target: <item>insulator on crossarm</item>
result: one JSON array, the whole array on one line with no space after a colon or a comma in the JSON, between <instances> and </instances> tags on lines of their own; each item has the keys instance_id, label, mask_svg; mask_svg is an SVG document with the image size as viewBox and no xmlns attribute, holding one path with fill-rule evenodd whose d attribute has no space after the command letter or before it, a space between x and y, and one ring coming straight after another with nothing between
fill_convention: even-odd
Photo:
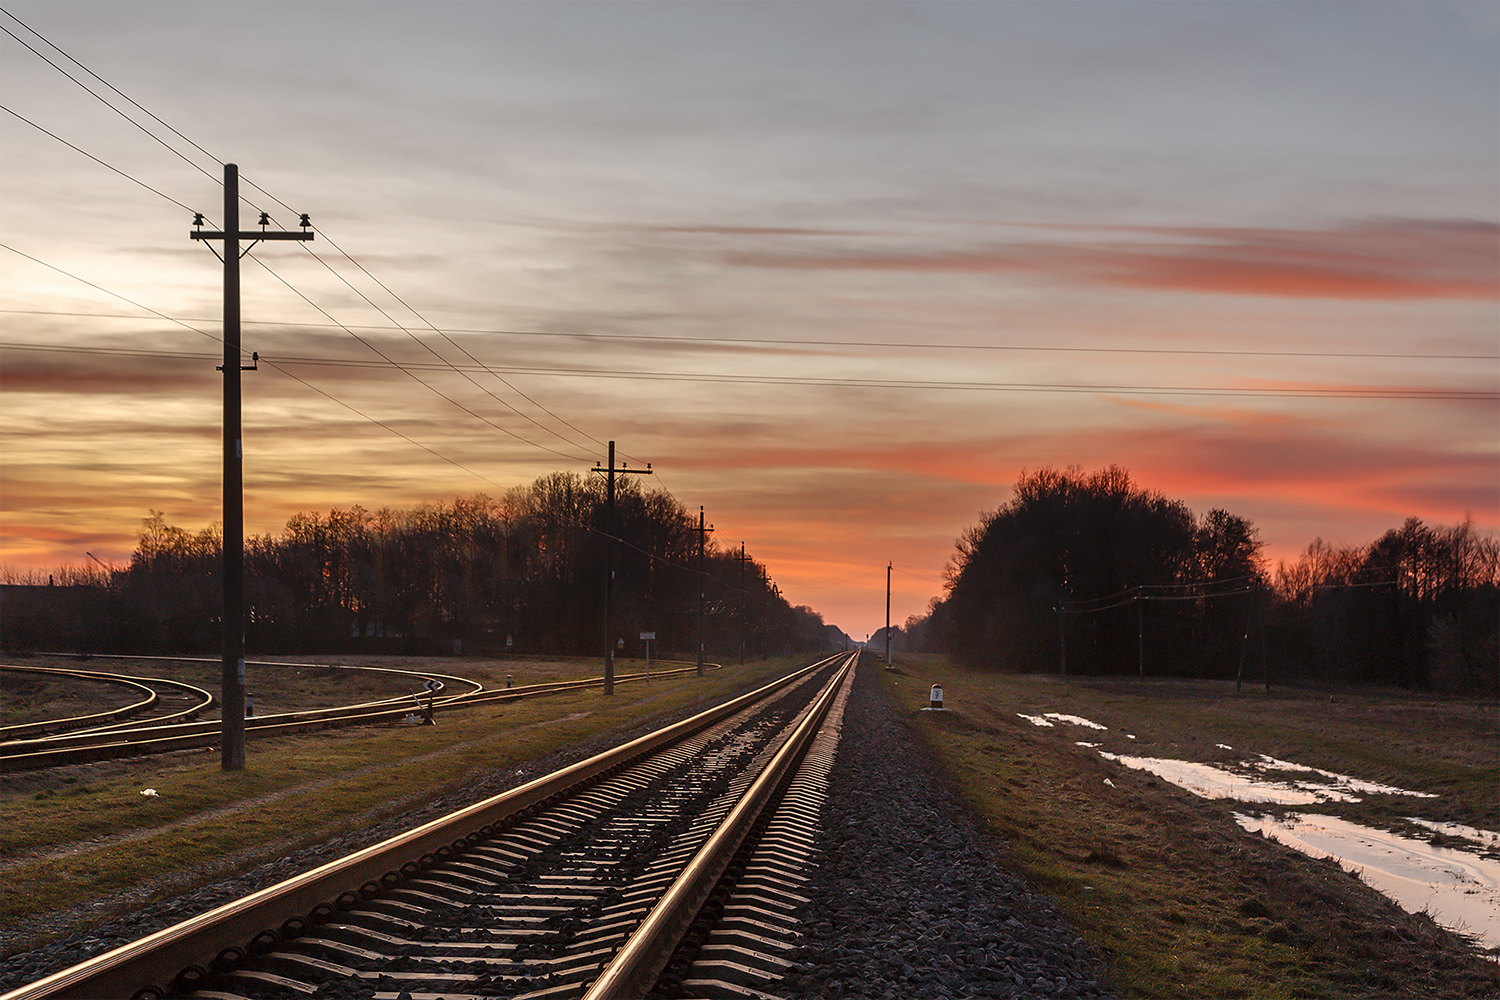
<instances>
[{"instance_id":1,"label":"insulator on crossarm","mask_svg":"<svg viewBox=\"0 0 1500 1000\"><path fill-rule=\"evenodd\" d=\"M194 214L193 223L195 227L201 228L201 226L205 224L204 215L200 211Z\"/></svg>"},{"instance_id":2,"label":"insulator on crossarm","mask_svg":"<svg viewBox=\"0 0 1500 1000\"><path fill-rule=\"evenodd\" d=\"M268 212L262 211L260 214L259 224L263 227L269 226L270 222Z\"/></svg>"},{"instance_id":3,"label":"insulator on crossarm","mask_svg":"<svg viewBox=\"0 0 1500 1000\"><path fill-rule=\"evenodd\" d=\"M309 213L300 213L300 226L304 228L309 228L310 224Z\"/></svg>"}]
</instances>

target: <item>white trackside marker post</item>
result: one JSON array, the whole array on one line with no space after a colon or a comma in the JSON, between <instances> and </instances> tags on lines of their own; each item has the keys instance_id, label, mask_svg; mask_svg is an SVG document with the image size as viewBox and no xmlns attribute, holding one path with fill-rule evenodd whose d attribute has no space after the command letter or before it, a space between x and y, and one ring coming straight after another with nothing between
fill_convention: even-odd
<instances>
[{"instance_id":1,"label":"white trackside marker post","mask_svg":"<svg viewBox=\"0 0 1500 1000\"><path fill-rule=\"evenodd\" d=\"M944 696L942 686L937 684L931 686L930 697L930 703L929 708L935 710L940 710L944 708Z\"/></svg>"}]
</instances>

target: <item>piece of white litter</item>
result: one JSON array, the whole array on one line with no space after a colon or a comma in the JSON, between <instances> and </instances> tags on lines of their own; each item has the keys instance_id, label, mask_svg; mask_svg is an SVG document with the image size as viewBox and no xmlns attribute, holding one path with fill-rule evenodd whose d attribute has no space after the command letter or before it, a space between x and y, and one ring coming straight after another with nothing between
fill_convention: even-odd
<instances>
[{"instance_id":1,"label":"piece of white litter","mask_svg":"<svg viewBox=\"0 0 1500 1000\"><path fill-rule=\"evenodd\" d=\"M1097 748L1101 744L1082 741L1075 741L1076 745L1088 748Z\"/></svg>"},{"instance_id":2,"label":"piece of white litter","mask_svg":"<svg viewBox=\"0 0 1500 1000\"><path fill-rule=\"evenodd\" d=\"M1105 784L1111 787L1115 787L1111 779L1105 778L1103 780Z\"/></svg>"},{"instance_id":3,"label":"piece of white litter","mask_svg":"<svg viewBox=\"0 0 1500 1000\"><path fill-rule=\"evenodd\" d=\"M1126 734L1127 738L1131 739L1132 740L1136 740L1137 738L1135 735L1131 734Z\"/></svg>"},{"instance_id":4,"label":"piece of white litter","mask_svg":"<svg viewBox=\"0 0 1500 1000\"><path fill-rule=\"evenodd\" d=\"M1218 743L1214 745L1220 749L1229 750L1233 750L1233 747L1226 744Z\"/></svg>"},{"instance_id":5,"label":"piece of white litter","mask_svg":"<svg viewBox=\"0 0 1500 1000\"><path fill-rule=\"evenodd\" d=\"M1017 713L1018 716L1031 722L1035 725L1041 727L1053 727L1055 724L1042 716L1032 715L1028 715L1024 713Z\"/></svg>"},{"instance_id":6,"label":"piece of white litter","mask_svg":"<svg viewBox=\"0 0 1500 1000\"><path fill-rule=\"evenodd\" d=\"M158 792L153 788L146 788L141 791L140 794L145 797L158 797Z\"/></svg>"}]
</instances>

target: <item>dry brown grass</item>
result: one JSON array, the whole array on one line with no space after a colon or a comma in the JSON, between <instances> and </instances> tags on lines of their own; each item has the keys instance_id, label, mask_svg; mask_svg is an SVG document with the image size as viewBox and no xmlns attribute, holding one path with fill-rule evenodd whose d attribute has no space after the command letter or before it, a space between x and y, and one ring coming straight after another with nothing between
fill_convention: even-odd
<instances>
[{"instance_id":1,"label":"dry brown grass","mask_svg":"<svg viewBox=\"0 0 1500 1000\"><path fill-rule=\"evenodd\" d=\"M1075 741L1099 742L1112 751L1202 760L1222 759L1217 743L1230 744L1240 756L1260 753L1443 796L1442 800L1403 800L1406 811L1494 828L1496 785L1494 712L1461 703L1353 695L1330 704L1326 695L1234 693L1233 686L1149 682L1141 685L976 674L939 663L907 663L884 675L908 722L928 742L985 829L1007 842L1009 863L1052 896L1108 961L1110 987L1126 997L1291 997L1500 996L1500 966L1424 916L1407 914L1352 874L1240 829L1226 803L1206 801L1143 772L1117 766ZM1070 726L1041 729L1016 716L1052 711L1081 716L1110 727L1106 733ZM929 685L942 682L950 712L923 713Z\"/></svg>"}]
</instances>

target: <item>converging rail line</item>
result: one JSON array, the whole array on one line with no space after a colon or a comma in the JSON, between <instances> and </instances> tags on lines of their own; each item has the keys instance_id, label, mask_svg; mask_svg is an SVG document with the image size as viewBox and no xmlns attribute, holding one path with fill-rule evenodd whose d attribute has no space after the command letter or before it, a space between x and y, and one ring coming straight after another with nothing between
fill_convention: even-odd
<instances>
[{"instance_id":1,"label":"converging rail line","mask_svg":"<svg viewBox=\"0 0 1500 1000\"><path fill-rule=\"evenodd\" d=\"M1 1000L111 996L145 998L184 995L206 998L369 996L426 1000L498 996L595 1000L691 990L693 996L747 996L746 977L774 975L787 937L785 914L796 906L797 869L809 856L819 773L826 776L833 735L858 653L843 653L809 665L746 695L7 994Z\"/></svg>"},{"instance_id":2,"label":"converging rail line","mask_svg":"<svg viewBox=\"0 0 1500 1000\"><path fill-rule=\"evenodd\" d=\"M212 746L221 738L219 721L183 722L217 702L212 693L179 681L65 668L0 665L0 670L48 674L130 684L150 695L138 703L97 715L28 723L0 729L0 772L14 772ZM261 661L250 661L252 666L366 670L409 675L420 684L413 693L359 704L246 717L246 736L264 737L346 726L397 723L422 712L447 712L489 702L519 699L600 686L604 680L599 677L488 689L475 680L440 673L393 668ZM123 715L141 711L158 701L159 695L153 686L189 690L201 701L183 712L131 722L117 722ZM617 674L616 683L678 675L697 669L687 666ZM194 658L174 658L188 662L219 662ZM449 686L469 689L449 694ZM431 690L421 685L428 681L434 682Z\"/></svg>"}]
</instances>

